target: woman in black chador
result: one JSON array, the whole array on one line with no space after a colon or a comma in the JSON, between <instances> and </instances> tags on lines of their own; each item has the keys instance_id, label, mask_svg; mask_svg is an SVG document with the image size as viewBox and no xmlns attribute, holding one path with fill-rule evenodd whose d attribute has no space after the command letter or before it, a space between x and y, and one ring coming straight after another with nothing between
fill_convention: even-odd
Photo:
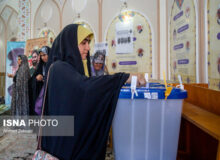
<instances>
[{"instance_id":1,"label":"woman in black chador","mask_svg":"<svg viewBox=\"0 0 220 160\"><path fill-rule=\"evenodd\" d=\"M30 98L29 96L30 104L30 115L35 115L37 114L35 110L35 104L36 100L38 97L44 84L46 76L46 65L48 61L48 57L50 52L50 48L47 46L43 46L39 51L40 56L40 60L36 70L35 71L32 76L30 80L29 81L29 92Z\"/></svg>"},{"instance_id":2,"label":"woman in black chador","mask_svg":"<svg viewBox=\"0 0 220 160\"><path fill-rule=\"evenodd\" d=\"M129 74L119 73L112 75L107 75L96 77L91 77L90 60L89 49L90 51L89 43L93 35L93 34L81 25L72 24L65 27L57 37L54 42L51 50L47 67L51 66L49 70L48 85L46 96L44 115L70 115L74 116L74 136L70 137L60 136L42 137L42 141L41 145L42 149L60 159L65 160L104 160L105 158L106 146L108 135L111 125L117 102L119 93L121 88L126 81L130 81Z\"/></svg>"}]
</instances>

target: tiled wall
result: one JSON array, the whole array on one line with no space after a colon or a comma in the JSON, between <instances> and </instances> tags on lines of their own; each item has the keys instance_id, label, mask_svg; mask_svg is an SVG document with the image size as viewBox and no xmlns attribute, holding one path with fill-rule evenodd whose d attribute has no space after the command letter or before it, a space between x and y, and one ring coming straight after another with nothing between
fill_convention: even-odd
<instances>
[{"instance_id":1,"label":"tiled wall","mask_svg":"<svg viewBox=\"0 0 220 160\"><path fill-rule=\"evenodd\" d=\"M0 71L0 96L5 96L5 73L1 73Z\"/></svg>"}]
</instances>

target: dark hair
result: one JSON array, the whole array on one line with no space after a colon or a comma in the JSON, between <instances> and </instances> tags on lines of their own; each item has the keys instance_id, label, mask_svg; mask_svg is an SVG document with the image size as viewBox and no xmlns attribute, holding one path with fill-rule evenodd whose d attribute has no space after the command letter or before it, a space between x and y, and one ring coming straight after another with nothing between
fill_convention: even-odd
<instances>
[{"instance_id":1,"label":"dark hair","mask_svg":"<svg viewBox=\"0 0 220 160\"><path fill-rule=\"evenodd\" d=\"M20 55L24 54L24 48L14 48L16 49L12 49L8 54L8 58L11 62L10 66L16 66L17 62L16 61L17 56Z\"/></svg>"},{"instance_id":2,"label":"dark hair","mask_svg":"<svg viewBox=\"0 0 220 160\"><path fill-rule=\"evenodd\" d=\"M47 46L43 46L39 51L39 53L42 52L48 55L50 50L51 49Z\"/></svg>"},{"instance_id":3,"label":"dark hair","mask_svg":"<svg viewBox=\"0 0 220 160\"><path fill-rule=\"evenodd\" d=\"M104 58L101 60L104 65L105 59L105 54L103 53L105 50L102 51L97 51L94 55L92 61L92 63L96 63L94 62L99 59L100 55L101 56Z\"/></svg>"},{"instance_id":4,"label":"dark hair","mask_svg":"<svg viewBox=\"0 0 220 160\"><path fill-rule=\"evenodd\" d=\"M31 54L33 57L33 55L35 52L38 56L39 54L38 50L33 50Z\"/></svg>"},{"instance_id":5,"label":"dark hair","mask_svg":"<svg viewBox=\"0 0 220 160\"><path fill-rule=\"evenodd\" d=\"M22 55L18 55L18 59L19 57L21 60L21 64L23 61L22 60Z\"/></svg>"}]
</instances>

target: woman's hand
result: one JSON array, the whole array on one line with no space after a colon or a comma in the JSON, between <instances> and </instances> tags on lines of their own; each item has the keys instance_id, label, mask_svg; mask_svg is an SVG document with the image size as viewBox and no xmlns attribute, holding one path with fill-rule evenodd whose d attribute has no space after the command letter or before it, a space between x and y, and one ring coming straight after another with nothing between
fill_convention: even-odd
<instances>
[{"instance_id":1,"label":"woman's hand","mask_svg":"<svg viewBox=\"0 0 220 160\"><path fill-rule=\"evenodd\" d=\"M37 81L43 81L43 76L40 74L39 73L36 77Z\"/></svg>"},{"instance_id":2,"label":"woman's hand","mask_svg":"<svg viewBox=\"0 0 220 160\"><path fill-rule=\"evenodd\" d=\"M13 78L15 76L13 74L9 74L8 72L7 76L10 78Z\"/></svg>"},{"instance_id":3,"label":"woman's hand","mask_svg":"<svg viewBox=\"0 0 220 160\"><path fill-rule=\"evenodd\" d=\"M146 81L143 75L138 73L139 74L130 74L130 75L127 81L125 82L127 83L131 83L132 76L137 76L137 86L145 86L146 85Z\"/></svg>"},{"instance_id":4,"label":"woman's hand","mask_svg":"<svg viewBox=\"0 0 220 160\"><path fill-rule=\"evenodd\" d=\"M144 74L138 74L137 77L137 86L146 86L146 80L144 76L142 75Z\"/></svg>"}]
</instances>

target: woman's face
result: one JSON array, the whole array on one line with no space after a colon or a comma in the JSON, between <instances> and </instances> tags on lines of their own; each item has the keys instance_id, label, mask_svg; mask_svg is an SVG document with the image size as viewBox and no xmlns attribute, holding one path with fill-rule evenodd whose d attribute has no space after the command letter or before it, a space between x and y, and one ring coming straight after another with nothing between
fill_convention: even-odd
<instances>
[{"instance_id":1,"label":"woman's face","mask_svg":"<svg viewBox=\"0 0 220 160\"><path fill-rule=\"evenodd\" d=\"M90 49L89 42L90 44L90 38L88 37L84 39L78 46L82 60L85 60L87 56Z\"/></svg>"},{"instance_id":2,"label":"woman's face","mask_svg":"<svg viewBox=\"0 0 220 160\"><path fill-rule=\"evenodd\" d=\"M102 69L103 65L103 63L94 63L93 65L95 70L98 71Z\"/></svg>"},{"instance_id":3,"label":"woman's face","mask_svg":"<svg viewBox=\"0 0 220 160\"><path fill-rule=\"evenodd\" d=\"M41 58L43 61L43 62L47 63L48 59L48 55L42 52L40 54Z\"/></svg>"},{"instance_id":4,"label":"woman's face","mask_svg":"<svg viewBox=\"0 0 220 160\"><path fill-rule=\"evenodd\" d=\"M20 57L19 56L17 62L19 66L21 65L22 61Z\"/></svg>"}]
</instances>

